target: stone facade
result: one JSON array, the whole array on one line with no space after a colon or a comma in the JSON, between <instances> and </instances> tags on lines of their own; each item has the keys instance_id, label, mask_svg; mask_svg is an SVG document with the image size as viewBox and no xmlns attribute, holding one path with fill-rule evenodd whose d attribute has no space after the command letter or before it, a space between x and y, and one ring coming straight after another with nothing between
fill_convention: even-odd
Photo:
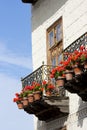
<instances>
[{"instance_id":1,"label":"stone facade","mask_svg":"<svg viewBox=\"0 0 87 130\"><path fill-rule=\"evenodd\" d=\"M43 60L45 65L46 64L47 64L46 44L46 30L57 20L62 16L63 20L63 47L64 49L73 42L79 37L86 32L87 32L87 0L38 0L38 2L33 6L32 7L32 48L33 66L33 70L37 69L40 65L41 67ZM46 123L47 122L38 121L35 117L35 124L37 124L35 128L35 130L59 130L57 129L64 125L68 126L67 127L67 130L86 130L87 118L87 103L82 101L81 98L80 98L75 94L68 93L70 99L69 110L70 110L68 118L64 117L61 119L57 119L53 121Z\"/></svg>"}]
</instances>

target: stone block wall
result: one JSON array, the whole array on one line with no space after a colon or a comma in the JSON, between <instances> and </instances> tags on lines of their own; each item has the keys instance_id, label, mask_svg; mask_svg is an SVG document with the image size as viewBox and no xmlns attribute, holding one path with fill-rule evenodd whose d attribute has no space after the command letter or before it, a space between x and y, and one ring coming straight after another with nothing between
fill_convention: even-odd
<instances>
[{"instance_id":1,"label":"stone block wall","mask_svg":"<svg viewBox=\"0 0 87 130\"><path fill-rule=\"evenodd\" d=\"M47 63L46 44L46 30L57 20L62 16L63 20L63 47L64 49L73 42L79 37L86 32L87 32L87 0L40 0L33 6L32 7L32 48L33 66L33 70L37 69L40 65L41 67L43 60L45 65ZM70 114L68 118L66 123L65 123L67 126L67 130L86 130L87 118L87 110L86 112L87 107L87 103L82 101L80 97L75 94L72 94L68 93L70 100L69 106ZM39 121L36 118L35 121L36 125L35 130L56 130L56 126L58 129L60 126L61 125L59 124L64 125L64 123L60 124L59 120L62 120L60 119L47 123ZM54 123L54 121L56 125L57 124L55 127ZM84 114L85 112L85 116Z\"/></svg>"}]
</instances>

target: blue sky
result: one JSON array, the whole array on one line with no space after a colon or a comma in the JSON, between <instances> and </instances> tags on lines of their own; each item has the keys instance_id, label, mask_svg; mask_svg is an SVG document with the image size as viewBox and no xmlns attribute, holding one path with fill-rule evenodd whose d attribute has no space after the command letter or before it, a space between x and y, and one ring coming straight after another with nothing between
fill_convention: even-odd
<instances>
[{"instance_id":1,"label":"blue sky","mask_svg":"<svg viewBox=\"0 0 87 130\"><path fill-rule=\"evenodd\" d=\"M32 62L31 39L31 5L29 4L24 4L20 1L22 0L0 0L0 129L3 130L23 130L27 128L29 130L34 130L34 127L33 116L28 114L22 110L19 110L17 107L15 103L13 103L13 99L15 95L16 92L20 92L22 86L21 85L21 77L25 77L28 74L32 72Z\"/></svg>"}]
</instances>

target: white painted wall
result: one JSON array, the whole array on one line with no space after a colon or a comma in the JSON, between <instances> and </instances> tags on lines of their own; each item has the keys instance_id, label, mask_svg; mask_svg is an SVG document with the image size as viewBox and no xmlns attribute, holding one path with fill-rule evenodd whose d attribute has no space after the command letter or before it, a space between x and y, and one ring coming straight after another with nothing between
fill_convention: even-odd
<instances>
[{"instance_id":1,"label":"white painted wall","mask_svg":"<svg viewBox=\"0 0 87 130\"><path fill-rule=\"evenodd\" d=\"M46 56L46 29L51 25L62 15L64 11L64 7L63 4L68 0L60 0L62 1L58 0L39 0L38 4L37 2L36 4L32 9L32 33L33 31L32 36L32 48L33 64L33 68L34 70L40 66L41 65L42 65L43 60L45 64L47 63ZM60 11L57 10L59 9Z\"/></svg>"},{"instance_id":2,"label":"white painted wall","mask_svg":"<svg viewBox=\"0 0 87 130\"><path fill-rule=\"evenodd\" d=\"M43 61L44 61L45 65L47 61L46 56L46 29L48 28L57 20L62 16L63 18L63 43L64 49L73 42L79 37L86 32L87 32L87 0L39 0L32 8L32 47L33 65L33 70L34 70L41 66ZM70 130L86 130L87 118L86 119L87 113L86 111L85 115L85 117L83 111L84 109L87 105L87 103L83 102L82 101L76 94L71 94L69 93L70 100L69 107L70 111L70 115L67 122L67 129ZM36 120L34 121L38 124L35 129L36 130L48 130L48 127L48 126L50 126L43 122L39 122ZM52 126L49 130L54 130L57 127L55 127L53 122L51 122L51 126L53 125L55 128L52 128ZM79 119L78 116L76 114L79 110L80 114ZM58 122L57 120L56 122Z\"/></svg>"},{"instance_id":3,"label":"white painted wall","mask_svg":"<svg viewBox=\"0 0 87 130\"><path fill-rule=\"evenodd\" d=\"M65 6L65 11L63 15L64 25L63 23L64 27L64 48L74 41L76 39L87 31L87 0L68 0L68 1Z\"/></svg>"}]
</instances>

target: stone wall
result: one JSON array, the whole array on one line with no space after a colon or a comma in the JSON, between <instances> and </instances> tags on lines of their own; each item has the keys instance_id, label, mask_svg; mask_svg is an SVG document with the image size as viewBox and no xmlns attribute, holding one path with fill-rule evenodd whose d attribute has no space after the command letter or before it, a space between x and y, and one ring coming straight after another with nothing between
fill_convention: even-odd
<instances>
[{"instance_id":1,"label":"stone wall","mask_svg":"<svg viewBox=\"0 0 87 130\"><path fill-rule=\"evenodd\" d=\"M32 48L33 66L33 70L37 69L40 65L41 67L43 60L45 65L47 63L46 54L46 30L57 20L62 16L63 20L63 47L64 49L73 42L79 37L86 32L87 32L87 0L39 0L32 8ZM67 127L67 130L86 130L87 118L87 110L86 112L87 107L87 103L83 102L76 94L72 94L68 93L70 100L69 108L70 112L70 114L66 123ZM61 123L58 121L62 119L60 119L47 123L39 121L36 118L35 120L35 124L37 124L35 128L35 130L55 130L57 126L58 129L59 128ZM61 124L64 125L64 123ZM54 125L56 124L56 126ZM54 123L55 121L55 124Z\"/></svg>"}]
</instances>

